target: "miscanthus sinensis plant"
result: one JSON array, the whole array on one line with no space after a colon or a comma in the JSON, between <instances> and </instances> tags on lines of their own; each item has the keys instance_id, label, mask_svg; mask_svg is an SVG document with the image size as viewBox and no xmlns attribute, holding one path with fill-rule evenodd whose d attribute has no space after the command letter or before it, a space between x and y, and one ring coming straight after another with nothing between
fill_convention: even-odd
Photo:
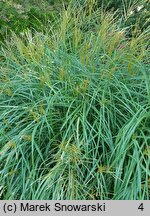
<instances>
[{"instance_id":1,"label":"miscanthus sinensis plant","mask_svg":"<svg viewBox=\"0 0 150 216\"><path fill-rule=\"evenodd\" d=\"M50 23L47 27L47 34L37 33L33 36L30 31L24 33L19 37L14 34L11 39L6 41L5 45L1 48L0 77L0 193L1 199L110 199L118 200L123 199L149 199L150 181L150 83L148 59L148 44L149 30L145 31L137 37L127 38L126 33L127 29L121 29L119 20L112 14L93 9L92 1L87 5L72 5L63 10L56 23Z\"/></svg>"}]
</instances>

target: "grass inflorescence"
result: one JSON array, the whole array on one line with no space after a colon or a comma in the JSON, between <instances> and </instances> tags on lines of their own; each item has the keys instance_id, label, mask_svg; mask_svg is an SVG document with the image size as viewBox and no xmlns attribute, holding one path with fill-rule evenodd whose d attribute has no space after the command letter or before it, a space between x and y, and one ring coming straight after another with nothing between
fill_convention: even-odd
<instances>
[{"instance_id":1,"label":"grass inflorescence","mask_svg":"<svg viewBox=\"0 0 150 216\"><path fill-rule=\"evenodd\" d=\"M0 53L1 62L0 83L0 193L1 199L86 199L149 199L150 180L150 81L148 60L148 43L149 33L148 29L138 36L127 39L126 34L127 29L122 29L119 24L120 22L114 14L108 13L95 9L94 1L90 1L87 5L72 5L62 11L60 17L55 24L47 26L47 34L37 33L33 36L30 31L25 32L19 37L14 34L11 39L7 40Z\"/></svg>"}]
</instances>

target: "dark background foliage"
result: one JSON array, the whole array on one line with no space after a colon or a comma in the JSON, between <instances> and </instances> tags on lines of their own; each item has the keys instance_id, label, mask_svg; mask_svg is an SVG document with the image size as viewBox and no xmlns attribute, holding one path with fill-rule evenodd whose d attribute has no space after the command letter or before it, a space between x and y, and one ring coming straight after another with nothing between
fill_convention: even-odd
<instances>
[{"instance_id":1,"label":"dark background foliage","mask_svg":"<svg viewBox=\"0 0 150 216\"><path fill-rule=\"evenodd\" d=\"M97 1L96 1L98 6L103 8L108 11L117 11L117 13L121 16L122 16L124 22L123 23L124 26L126 27L130 26L131 28L129 37L130 36L132 35L131 31L134 31L136 28L136 34L139 34L145 30L150 24L150 1L148 0L99 0ZM128 13L132 11L132 13Z\"/></svg>"},{"instance_id":2,"label":"dark background foliage","mask_svg":"<svg viewBox=\"0 0 150 216\"><path fill-rule=\"evenodd\" d=\"M20 0L17 0L13 1L0 1L0 41L5 41L3 40L7 37L6 36L10 35L13 30L16 34L18 34L28 29L33 29L37 31L44 31L48 20L53 21L59 14L60 9L62 6L62 2L61 4L59 0L48 0L44 1L44 0L40 1L30 0L29 1L25 0L26 1Z\"/></svg>"},{"instance_id":3,"label":"dark background foliage","mask_svg":"<svg viewBox=\"0 0 150 216\"><path fill-rule=\"evenodd\" d=\"M56 20L59 15L60 10L62 9L63 5L61 0L6 0L2 0L0 3L0 41L4 41L6 37L10 35L12 31L18 34L28 29L33 29L37 31L45 31L45 27L48 21ZM132 36L132 31L136 29L136 34L140 34L145 29L149 26L150 12L150 4L149 0L94 0L96 1L90 0L80 0L81 4L87 2L89 5L91 1L96 3L94 4L101 8L102 7L107 11L117 11L118 15L123 19L122 25L126 27L130 27L129 36ZM69 4L70 0L64 0L65 4ZM127 11L132 9L132 14L127 14ZM138 7L142 5L142 8L138 11Z\"/></svg>"}]
</instances>

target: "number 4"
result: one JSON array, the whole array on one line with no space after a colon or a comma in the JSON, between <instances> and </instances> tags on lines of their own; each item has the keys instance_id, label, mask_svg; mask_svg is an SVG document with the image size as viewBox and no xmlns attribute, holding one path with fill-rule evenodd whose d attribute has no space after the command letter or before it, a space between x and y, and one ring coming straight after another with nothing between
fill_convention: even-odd
<instances>
[{"instance_id":1,"label":"number 4","mask_svg":"<svg viewBox=\"0 0 150 216\"><path fill-rule=\"evenodd\" d=\"M141 203L138 208L139 210L143 211L144 209L143 203Z\"/></svg>"}]
</instances>

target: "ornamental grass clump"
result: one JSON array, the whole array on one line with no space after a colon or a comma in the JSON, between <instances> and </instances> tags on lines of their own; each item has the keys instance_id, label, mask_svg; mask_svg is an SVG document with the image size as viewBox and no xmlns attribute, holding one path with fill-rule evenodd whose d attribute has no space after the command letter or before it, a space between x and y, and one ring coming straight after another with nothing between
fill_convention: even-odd
<instances>
[{"instance_id":1,"label":"ornamental grass clump","mask_svg":"<svg viewBox=\"0 0 150 216\"><path fill-rule=\"evenodd\" d=\"M14 34L1 49L0 78L0 193L1 199L40 199L53 199L58 200L74 199L78 200L99 199L149 199L150 180L150 81L148 59L148 41L149 33L148 29L138 36L127 39L126 34L127 29L121 29L119 20L114 14L106 13L95 8L92 3L82 6L77 3L63 10L56 24L47 26L48 34L37 33L33 36L30 31L26 32L19 37Z\"/></svg>"}]
</instances>

